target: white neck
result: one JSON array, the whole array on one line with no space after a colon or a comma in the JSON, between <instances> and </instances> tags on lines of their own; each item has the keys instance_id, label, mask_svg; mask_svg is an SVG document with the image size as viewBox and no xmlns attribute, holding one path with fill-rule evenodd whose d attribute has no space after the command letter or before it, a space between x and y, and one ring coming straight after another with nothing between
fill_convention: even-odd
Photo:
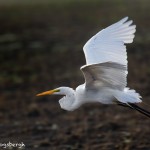
<instances>
[{"instance_id":1,"label":"white neck","mask_svg":"<svg viewBox=\"0 0 150 150\"><path fill-rule=\"evenodd\" d=\"M60 92L57 94L61 95L65 95L61 100L60 98L59 103L61 107L61 108L69 111L74 111L72 110L76 109L75 104L74 106L76 99L75 92L72 88L66 87L61 87L57 89L60 89Z\"/></svg>"}]
</instances>

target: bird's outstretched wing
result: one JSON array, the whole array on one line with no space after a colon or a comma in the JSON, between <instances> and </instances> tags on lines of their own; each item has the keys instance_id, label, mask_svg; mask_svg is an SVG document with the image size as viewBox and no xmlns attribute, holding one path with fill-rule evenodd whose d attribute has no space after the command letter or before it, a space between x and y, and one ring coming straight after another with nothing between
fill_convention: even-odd
<instances>
[{"instance_id":1,"label":"bird's outstretched wing","mask_svg":"<svg viewBox=\"0 0 150 150\"><path fill-rule=\"evenodd\" d=\"M126 46L123 44L128 43L132 43L134 36L135 30L136 32L136 26L134 25L130 25L132 24L132 20L127 21L128 19L128 17L126 17L116 23L102 30L95 35L90 39L87 42L84 46L83 48L85 55L86 59L86 63L87 65L100 63L107 62L109 61L114 62L127 66L127 61Z\"/></svg>"},{"instance_id":2,"label":"bird's outstretched wing","mask_svg":"<svg viewBox=\"0 0 150 150\"><path fill-rule=\"evenodd\" d=\"M89 65L82 66L81 69L84 75L85 79L86 88L89 89L95 89L106 88L104 87L110 88L122 90L126 87L126 66L124 65L113 62L104 62L106 63L101 63L97 64Z\"/></svg>"}]
</instances>

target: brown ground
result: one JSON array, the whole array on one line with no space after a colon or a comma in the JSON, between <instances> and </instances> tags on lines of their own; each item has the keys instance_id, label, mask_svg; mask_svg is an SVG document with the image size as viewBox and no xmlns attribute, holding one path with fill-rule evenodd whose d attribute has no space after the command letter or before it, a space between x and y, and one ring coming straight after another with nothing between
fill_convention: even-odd
<instances>
[{"instance_id":1,"label":"brown ground","mask_svg":"<svg viewBox=\"0 0 150 150\"><path fill-rule=\"evenodd\" d=\"M72 0L63 2L45 2L18 4L7 3L0 6L0 69L0 138L0 143L13 142L11 143L22 142L26 145L26 149L51 150L144 150L150 150L150 120L146 117L130 109L117 106L109 106L98 104L89 104L85 105L73 112L68 112L60 109L58 102L59 96L43 97L39 98L34 96L39 92L54 88L61 86L69 86L74 88L85 81L79 69L85 62L82 46L90 37L101 29L117 21L125 16L129 16L137 26L137 33L133 44L128 45L129 74L128 79L128 85L140 92L145 102L150 104L149 100L150 96L150 44L150 16L149 12L150 6L150 2L147 0L139 1L141 0L131 1L129 0L122 2L118 0L110 1L106 0L96 1L86 1L80 2Z\"/></svg>"}]
</instances>

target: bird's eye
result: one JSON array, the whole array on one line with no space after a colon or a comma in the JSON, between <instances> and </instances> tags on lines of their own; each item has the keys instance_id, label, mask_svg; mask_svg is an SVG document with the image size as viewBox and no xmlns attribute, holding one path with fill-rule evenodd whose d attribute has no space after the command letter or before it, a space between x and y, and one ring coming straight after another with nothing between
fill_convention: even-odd
<instances>
[{"instance_id":1,"label":"bird's eye","mask_svg":"<svg viewBox=\"0 0 150 150\"><path fill-rule=\"evenodd\" d=\"M56 89L55 92L60 92L60 89Z\"/></svg>"}]
</instances>

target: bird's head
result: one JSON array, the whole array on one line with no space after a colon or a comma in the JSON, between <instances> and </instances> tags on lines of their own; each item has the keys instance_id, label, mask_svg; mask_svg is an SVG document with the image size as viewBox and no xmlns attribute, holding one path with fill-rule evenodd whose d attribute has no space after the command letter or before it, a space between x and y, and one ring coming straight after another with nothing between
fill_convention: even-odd
<instances>
[{"instance_id":1,"label":"bird's head","mask_svg":"<svg viewBox=\"0 0 150 150\"><path fill-rule=\"evenodd\" d=\"M67 95L69 94L69 95L75 92L74 91L72 88L66 87L58 87L58 88L51 90L46 91L38 94L35 96L40 96L53 95L64 95L62 96Z\"/></svg>"},{"instance_id":2,"label":"bird's head","mask_svg":"<svg viewBox=\"0 0 150 150\"><path fill-rule=\"evenodd\" d=\"M73 107L73 103L75 102L75 92L72 88L66 87L61 87L51 90L46 91L38 94L35 96L40 96L53 95L51 94L56 95L63 95L64 97L59 100L59 105L60 103L61 108L66 110L71 111L77 108L75 107Z\"/></svg>"}]
</instances>

